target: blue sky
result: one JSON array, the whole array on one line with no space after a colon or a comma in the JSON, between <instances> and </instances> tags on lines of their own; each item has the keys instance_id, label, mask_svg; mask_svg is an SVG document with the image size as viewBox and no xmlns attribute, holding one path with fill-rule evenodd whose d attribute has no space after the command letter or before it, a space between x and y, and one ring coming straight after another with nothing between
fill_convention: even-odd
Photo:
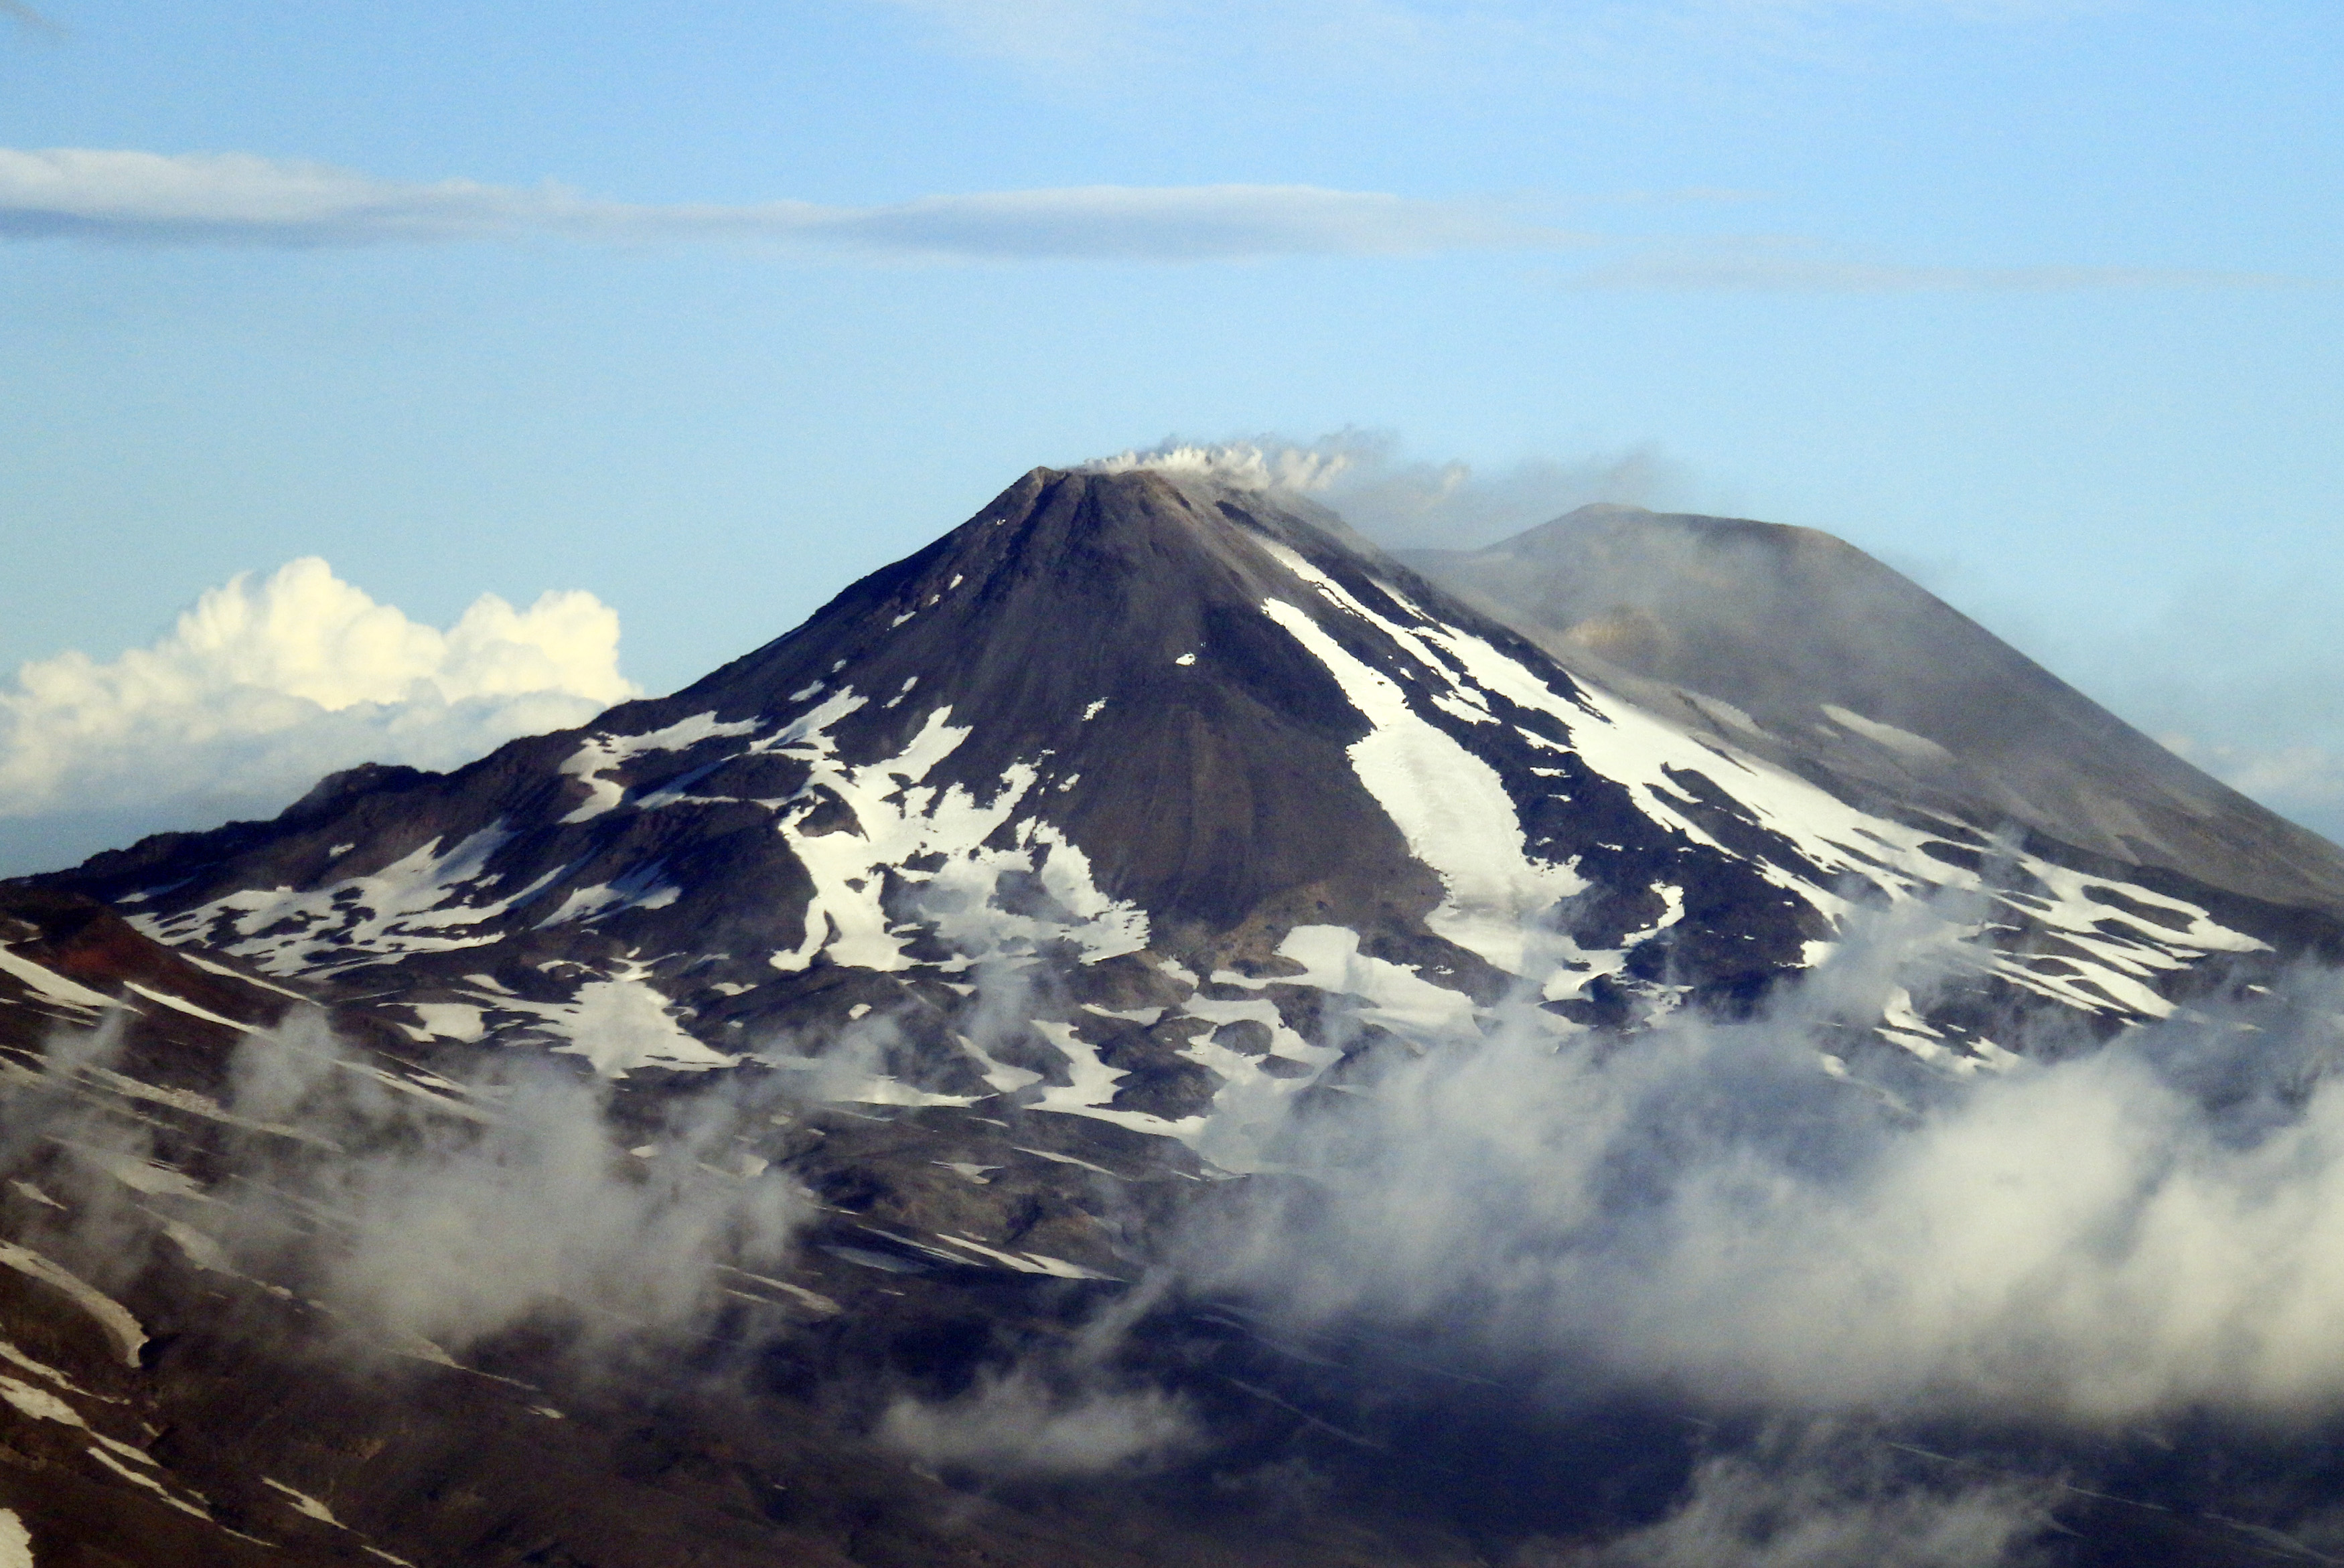
<instances>
[{"instance_id":1,"label":"blue sky","mask_svg":"<svg viewBox=\"0 0 2344 1568\"><path fill-rule=\"evenodd\" d=\"M1677 0L1661 4L935 0L402 7L39 0L0 7L0 667L152 645L203 591L309 555L422 628L448 628L484 591L529 607L544 589L584 589L618 614L624 677L663 690L787 628L844 583L954 524L1025 469L1181 437L1377 436L1389 477L1461 461L1477 480L1409 532L1476 543L1597 495L1828 528L1902 567L2113 706L2318 827L2344 830L2344 648L2339 646L2344 241L2344 16L2331 5L2079 0ZM572 695L611 689L607 650L577 641ZM471 665L446 700L488 700Z\"/></svg>"}]
</instances>

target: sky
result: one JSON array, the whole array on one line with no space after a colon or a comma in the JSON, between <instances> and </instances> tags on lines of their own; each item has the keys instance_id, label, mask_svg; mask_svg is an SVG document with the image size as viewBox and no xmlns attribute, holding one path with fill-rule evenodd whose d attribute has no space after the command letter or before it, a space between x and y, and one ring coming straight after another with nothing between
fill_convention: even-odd
<instances>
[{"instance_id":1,"label":"sky","mask_svg":"<svg viewBox=\"0 0 2344 1568\"><path fill-rule=\"evenodd\" d=\"M140 831L276 809L328 768L376 756L436 767L631 693L666 691L786 630L847 582L945 532L1026 470L1177 439L1259 438L1354 454L1354 477L1432 498L1384 526L1403 543L1479 544L1598 498L1819 527L1881 556L2185 754L2315 828L2344 834L2344 15L2329 4L2146 0L835 0L404 7L0 0L0 872L65 861Z\"/></svg>"}]
</instances>

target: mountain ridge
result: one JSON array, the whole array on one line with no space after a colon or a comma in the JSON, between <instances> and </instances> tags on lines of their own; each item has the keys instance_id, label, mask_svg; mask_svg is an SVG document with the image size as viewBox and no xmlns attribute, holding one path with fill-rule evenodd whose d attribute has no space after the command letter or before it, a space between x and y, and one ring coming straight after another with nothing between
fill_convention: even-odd
<instances>
[{"instance_id":1,"label":"mountain ridge","mask_svg":"<svg viewBox=\"0 0 2344 1568\"><path fill-rule=\"evenodd\" d=\"M1813 528L1603 504L1590 506L1477 550L1400 550L1397 558L1537 642L1568 667L1618 672L1723 699L1820 767L1890 792L1920 787L2115 859L2167 869L2248 897L2344 910L2344 851L2205 774L1924 589L1842 539Z\"/></svg>"},{"instance_id":2,"label":"mountain ridge","mask_svg":"<svg viewBox=\"0 0 2344 1568\"><path fill-rule=\"evenodd\" d=\"M1430 984L1485 1006L1526 983L1573 1027L1699 999L1744 1008L1828 945L1847 902L1973 884L1990 863L2038 890L2002 900L2018 932L1956 1030L1984 1039L2028 994L2108 1020L2168 1011L2156 976L2187 980L2217 952L2337 945L2332 923L2055 839L1996 839L2006 819L1880 757L1878 737L1858 733L1837 751L1777 734L1716 700L1573 653L1574 669L1532 636L1458 601L1308 502L1183 474L1035 469L936 543L850 586L803 625L670 696L621 704L582 729L517 741L448 776L387 770L340 776L274 823L153 841L39 881L126 902L150 935L216 943L264 967L412 990L420 1006L471 1008L535 1038L577 1034L588 994L666 1016L657 1049L610 1056L696 1069L740 1060L741 1041L791 1022L844 979L877 998L999 960L1086 976L1105 1006L1165 1005L1217 971L1321 973L1294 932L1340 931L1389 989ZM950 1046L939 1014L924 1092L965 1094L995 1070ZM2143 916L2111 932L2106 910L2128 898L2180 910L2180 936ZM1194 1081L1198 1049L1157 1032L1154 1068ZM466 978L488 969L510 1002ZM1069 1071L1045 1052L1019 1070Z\"/></svg>"}]
</instances>

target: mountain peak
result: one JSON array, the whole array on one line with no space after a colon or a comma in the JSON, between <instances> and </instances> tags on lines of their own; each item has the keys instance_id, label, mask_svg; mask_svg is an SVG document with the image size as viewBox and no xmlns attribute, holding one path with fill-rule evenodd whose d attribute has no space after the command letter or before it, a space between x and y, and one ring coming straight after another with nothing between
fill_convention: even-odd
<instances>
[{"instance_id":1,"label":"mountain peak","mask_svg":"<svg viewBox=\"0 0 2344 1568\"><path fill-rule=\"evenodd\" d=\"M1827 560L1846 556L1870 561L1859 549L1824 530L1746 518L1656 511L1636 505L1600 502L1584 505L1556 518L1471 553L1487 557L1533 558L1558 550L1636 557L1650 555L1664 538L1680 544L1689 555L1668 562L1670 568L1696 568L1701 557L1750 551Z\"/></svg>"},{"instance_id":2,"label":"mountain peak","mask_svg":"<svg viewBox=\"0 0 2344 1568\"><path fill-rule=\"evenodd\" d=\"M2009 823L2132 865L2158 867L2249 897L2330 910L2344 908L2344 853L2200 772L1908 578L1837 537L1813 528L1604 505L1584 508L1480 550L1404 550L1399 559L1530 638L1581 677L1631 686L1640 681L1722 702L1767 733L1757 744L1777 759L1861 785L1887 798L1927 798L1983 821Z\"/></svg>"}]
</instances>

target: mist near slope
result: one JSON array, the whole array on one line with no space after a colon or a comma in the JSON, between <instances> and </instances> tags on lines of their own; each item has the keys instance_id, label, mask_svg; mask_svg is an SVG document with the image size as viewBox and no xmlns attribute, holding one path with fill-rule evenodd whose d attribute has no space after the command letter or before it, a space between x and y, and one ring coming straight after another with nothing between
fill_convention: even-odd
<instances>
[{"instance_id":1,"label":"mist near slope","mask_svg":"<svg viewBox=\"0 0 2344 1568\"><path fill-rule=\"evenodd\" d=\"M1964 1076L1934 1072L1868 1031L1907 992L1918 1006L1973 968L1974 910L1911 900L1854 917L1834 954L1745 1021L1673 1012L1634 1035L1554 1034L1527 1003L1500 1010L1480 1034L1420 1052L1388 1047L1346 1094L1303 1101L1269 1148L1288 1179L1252 1183L1238 1214L1193 1239L1182 1261L1203 1289L1258 1296L1280 1318L1322 1325L1361 1317L1429 1334L1491 1364L1541 1366L1793 1409L2004 1413L2084 1424L2138 1421L2206 1406L2287 1419L2344 1410L2344 975L2310 968L2131 1029L2101 1046L2056 1019L2005 1040L2023 1059Z\"/></svg>"},{"instance_id":2,"label":"mist near slope","mask_svg":"<svg viewBox=\"0 0 2344 1568\"><path fill-rule=\"evenodd\" d=\"M1179 1397L1144 1384L1110 1390L1048 1377L1022 1365L1003 1375L985 1377L965 1398L941 1402L900 1397L884 1411L877 1432L884 1442L925 1465L943 1470L1024 1479L1075 1477L1154 1467L1186 1451L1205 1446L1195 1418Z\"/></svg>"},{"instance_id":3,"label":"mist near slope","mask_svg":"<svg viewBox=\"0 0 2344 1568\"><path fill-rule=\"evenodd\" d=\"M1530 1392L1560 1420L1608 1397L1650 1398L1731 1422L1770 1412L1756 1433L1718 1442L1667 1513L1605 1543L1525 1543L1517 1568L1622 1568L1733 1562L1783 1568L2015 1568L2046 1559L2054 1507L2082 1495L2053 1468L2000 1473L1913 1450L1895 1432L1953 1424L2077 1453L2208 1418L2288 1442L2344 1414L2344 974L2306 966L2267 987L2241 985L2104 1042L2056 1015L2005 1038L2026 1056L1963 1075L1930 1068L1872 1032L1884 1013L1918 1007L1982 970L1977 907L1954 896L1857 910L1830 956L1746 1020L1672 1013L1632 1033L1560 1032L1529 997L1495 1008L1470 1034L1369 1046L1337 1091L1245 1104L1266 1130L1263 1172L1225 1184L1171 1236L1138 1303L1095 1324L1083 1353L1040 1352L953 1402L897 1401L881 1434L911 1456L996 1478L1066 1475L1068 1432L1099 1431L1094 1470L1144 1469L1210 1450L1211 1432L1120 1362L1118 1338L1157 1301L1239 1304L1285 1343L1389 1346L1408 1361ZM1368 1031L1334 1006L1321 1039L1359 1041ZM2292 1527L2329 1547L2344 1537L2317 1518Z\"/></svg>"},{"instance_id":4,"label":"mist near slope","mask_svg":"<svg viewBox=\"0 0 2344 1568\"><path fill-rule=\"evenodd\" d=\"M592 1354L623 1337L688 1332L719 1304L722 1267L773 1268L786 1260L813 1204L793 1181L741 1154L739 1136L774 1109L757 1085L737 1079L722 1092L672 1098L654 1126L629 1126L614 1116L611 1084L555 1058L501 1052L464 1081L438 1079L433 1089L395 1077L340 1041L321 1014L298 1011L277 1028L250 1034L230 1058L217 1144L202 1151L162 1145L156 1124L126 1116L86 1084L116 1064L120 1024L56 1033L36 1081L14 1084L6 1097L0 1176L34 1181L64 1209L44 1233L29 1236L106 1286L126 1283L165 1240L195 1265L293 1292L332 1312L351 1347L397 1354L456 1352L549 1314Z\"/></svg>"},{"instance_id":5,"label":"mist near slope","mask_svg":"<svg viewBox=\"0 0 2344 1568\"><path fill-rule=\"evenodd\" d=\"M1526 997L1450 1037L1362 1045L1337 1091L1244 1106L1268 1127L1265 1172L1204 1189L1217 1197L1164 1239L1156 1268L1074 1338L987 1372L956 1400L894 1399L873 1435L914 1462L990 1483L1134 1475L1212 1455L1217 1436L1204 1410L1126 1354L1158 1309L1224 1301L1321 1340L1359 1328L1440 1363L1541 1392L1561 1421L1596 1391L1775 1416L1755 1438L1719 1443L1671 1511L1606 1544L1529 1543L1518 1564L2022 1564L2034 1559L2059 1487L2045 1476L1957 1474L1894 1462L1879 1423L1963 1420L2086 1435L2176 1422L2208 1410L2284 1432L2344 1412L2344 975L2307 968L2100 1041L2055 1021L2005 1041L2035 1053L2003 1070L1943 1075L1872 1035L1874 1022L1976 973L1978 907L1951 897L1859 910L1811 975L1740 1021L1672 1012L1631 1033L1564 1032ZM720 1302L722 1268L783 1269L811 1211L793 1181L740 1158L740 1138L773 1114L778 1079L817 1100L861 1073L914 1066L873 1020L785 1042L803 1073L710 1078L647 1131L572 1059L500 1051L474 1080L396 1087L308 1014L239 1046L221 1101L232 1126L217 1163L164 1164L154 1128L104 1110L76 1086L116 1059L118 1032L60 1030L39 1078L12 1082L0 1128L0 1176L35 1180L70 1209L45 1242L106 1285L167 1244L196 1265L289 1284L331 1311L352 1345L456 1352L547 1317L571 1326L590 1367L610 1363L619 1341L692 1332ZM1050 978L980 970L985 1038L1010 1040ZM1322 1038L1362 1043L1373 1033L1334 1004Z\"/></svg>"},{"instance_id":6,"label":"mist near slope","mask_svg":"<svg viewBox=\"0 0 2344 1568\"><path fill-rule=\"evenodd\" d=\"M1662 1517L1595 1545L1542 1547L1534 1542L1520 1552L1510 1568L2021 1568L2047 1562L2063 1485L2042 1478L1968 1474L1896 1462L1898 1452L1838 1422L1823 1420L1774 1423L1746 1447L1709 1455L1698 1462L1681 1502Z\"/></svg>"},{"instance_id":7,"label":"mist near slope","mask_svg":"<svg viewBox=\"0 0 2344 1568\"><path fill-rule=\"evenodd\" d=\"M102 662L76 650L24 664L0 690L0 876L54 868L159 829L209 827L227 818L274 815L326 774L368 760L444 769L465 763L512 738L582 723L612 703L639 694L618 670L619 618L589 592L548 592L524 610L485 594L446 629L421 624L336 577L325 560L305 557L258 580L247 574L206 592L156 641Z\"/></svg>"}]
</instances>

